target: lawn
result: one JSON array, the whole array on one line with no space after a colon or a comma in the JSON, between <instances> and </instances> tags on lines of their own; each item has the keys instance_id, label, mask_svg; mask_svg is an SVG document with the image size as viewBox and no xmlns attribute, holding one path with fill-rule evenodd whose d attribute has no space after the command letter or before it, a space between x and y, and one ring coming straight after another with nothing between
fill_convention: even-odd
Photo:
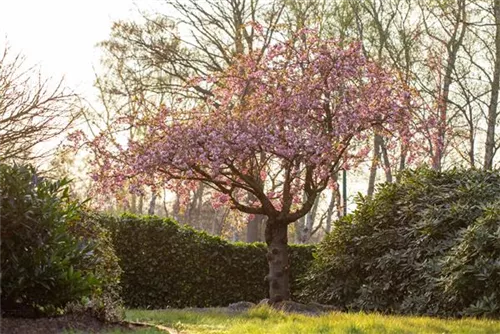
<instances>
[{"instance_id":1,"label":"lawn","mask_svg":"<svg viewBox=\"0 0 500 334\"><path fill-rule=\"evenodd\" d=\"M416 317L386 316L378 314L348 313L331 313L316 317L293 314L285 314L265 307L261 307L237 314L228 314L217 310L205 312L182 310L158 310L154 311L142 310L128 310L126 314L127 320L151 323L173 328L181 334L249 334L265 333L282 334L305 333L303 334L352 333L380 334L385 333L473 333L500 333L500 321L476 319L442 319L426 317ZM164 333L166 332L150 329L143 329L140 333Z\"/></svg>"}]
</instances>

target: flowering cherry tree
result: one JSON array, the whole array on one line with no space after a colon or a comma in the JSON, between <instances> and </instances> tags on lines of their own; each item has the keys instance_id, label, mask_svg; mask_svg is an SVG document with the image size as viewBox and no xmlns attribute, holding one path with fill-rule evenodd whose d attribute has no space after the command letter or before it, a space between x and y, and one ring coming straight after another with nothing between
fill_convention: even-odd
<instances>
[{"instance_id":1,"label":"flowering cherry tree","mask_svg":"<svg viewBox=\"0 0 500 334\"><path fill-rule=\"evenodd\" d=\"M228 203L235 209L251 215L261 214L267 217L265 237L268 248L269 273L266 278L269 283L271 304L289 299L289 264L287 246L287 226L308 213L320 193L331 184L332 175L345 165L368 154L364 144L368 136L366 130L398 133L397 128L408 116L408 94L399 84L395 74L381 68L364 57L358 43L341 47L337 41L317 39L312 32L304 31L301 38L280 43L238 58L231 67L222 73L197 79L196 84L210 86L212 94L210 98L188 110L162 106L155 114L123 116L112 130L95 137L91 146L95 152L94 175L102 190L113 191L127 185L134 191L145 185L159 187L173 186L188 189L193 182L202 182L215 189L218 203ZM144 136L120 145L116 135L118 129L141 128Z\"/></svg>"}]
</instances>

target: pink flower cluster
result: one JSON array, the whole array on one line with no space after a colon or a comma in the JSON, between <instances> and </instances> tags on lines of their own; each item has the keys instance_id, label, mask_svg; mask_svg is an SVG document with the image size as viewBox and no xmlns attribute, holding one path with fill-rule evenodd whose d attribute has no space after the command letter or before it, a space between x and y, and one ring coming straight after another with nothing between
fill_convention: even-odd
<instances>
[{"instance_id":1,"label":"pink flower cluster","mask_svg":"<svg viewBox=\"0 0 500 334\"><path fill-rule=\"evenodd\" d=\"M127 146L111 152L108 147L114 142L98 140L94 145L96 152L96 176L108 191L123 186L125 180L139 184L168 184L172 179L207 183L220 192L220 203L230 201L237 209L251 214L258 213L293 218L307 210L307 203L327 186L333 173L350 159L359 159L368 153L361 150L356 155L349 151L350 144L367 139L364 131L376 128L380 131L397 131L408 116L409 93L403 89L394 73L383 69L363 56L359 44L354 43L343 47L335 40L320 40L313 32L305 31L306 38L287 41L239 58L235 61L234 65L222 73L199 79L214 83L211 99L189 110L160 108L154 117L120 119L129 126L146 129L146 135L129 142ZM252 204L245 201L250 193L257 201Z\"/></svg>"}]
</instances>

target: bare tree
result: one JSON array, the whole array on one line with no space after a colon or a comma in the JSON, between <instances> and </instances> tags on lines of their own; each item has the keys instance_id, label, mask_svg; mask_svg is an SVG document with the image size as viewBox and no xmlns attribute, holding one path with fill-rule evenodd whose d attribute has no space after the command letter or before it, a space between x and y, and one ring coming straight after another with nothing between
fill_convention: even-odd
<instances>
[{"instance_id":1,"label":"bare tree","mask_svg":"<svg viewBox=\"0 0 500 334\"><path fill-rule=\"evenodd\" d=\"M491 90L490 99L488 107L486 140L485 146L484 169L493 169L493 161L495 154L500 147L499 143L496 142L495 137L496 126L499 116L498 103L500 84L500 0L493 0L492 8L493 20L495 29L494 36L494 41L492 49L492 59L494 64L493 69L493 75L490 81Z\"/></svg>"},{"instance_id":2,"label":"bare tree","mask_svg":"<svg viewBox=\"0 0 500 334\"><path fill-rule=\"evenodd\" d=\"M44 79L37 67L27 66L24 57L20 54L13 55L8 44L0 55L0 162L12 160L31 160L47 156L51 150L35 146L55 139L69 128L78 116L79 111L77 107L77 96L63 87L62 80L54 84L48 79Z\"/></svg>"}]
</instances>

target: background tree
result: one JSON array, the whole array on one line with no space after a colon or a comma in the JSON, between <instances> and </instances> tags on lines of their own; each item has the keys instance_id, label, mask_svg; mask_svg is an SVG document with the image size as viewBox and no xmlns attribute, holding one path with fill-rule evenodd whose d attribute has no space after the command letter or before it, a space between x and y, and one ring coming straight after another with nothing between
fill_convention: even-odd
<instances>
[{"instance_id":1,"label":"background tree","mask_svg":"<svg viewBox=\"0 0 500 334\"><path fill-rule=\"evenodd\" d=\"M500 87L500 0L493 0L492 10L494 18L494 45L493 49L494 51L492 59L494 64L493 74L491 78L491 88L490 99L488 109L486 142L485 145L485 154L484 169L493 169L493 158L500 146L495 137L496 127L498 119L498 99Z\"/></svg>"},{"instance_id":2,"label":"background tree","mask_svg":"<svg viewBox=\"0 0 500 334\"><path fill-rule=\"evenodd\" d=\"M77 96L64 87L62 81L56 82L43 78L38 68L26 65L25 58L20 54L14 54L7 43L0 55L0 162L15 160L30 160L47 156L50 150L44 149L37 145L55 139L69 128L77 117L79 113Z\"/></svg>"}]
</instances>

